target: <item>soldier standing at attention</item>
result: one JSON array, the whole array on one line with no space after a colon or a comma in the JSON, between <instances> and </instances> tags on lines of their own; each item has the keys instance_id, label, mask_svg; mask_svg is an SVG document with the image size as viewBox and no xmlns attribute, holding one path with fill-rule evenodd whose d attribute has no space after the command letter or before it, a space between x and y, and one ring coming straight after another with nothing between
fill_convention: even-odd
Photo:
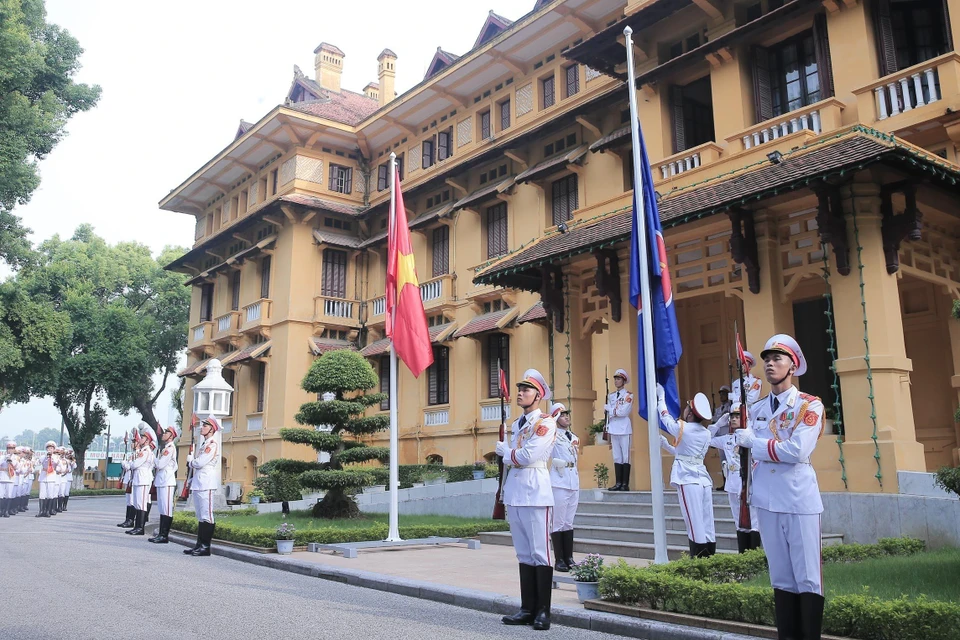
<instances>
[{"instance_id":1,"label":"soldier standing at attention","mask_svg":"<svg viewBox=\"0 0 960 640\"><path fill-rule=\"evenodd\" d=\"M579 501L579 479L577 461L580 441L570 430L571 420L569 411L562 403L556 403L550 406L550 415L557 421L557 434L552 456L550 475L554 500L553 523L551 538L556 559L554 570L567 573L574 565L573 554L573 542L574 538L573 525Z\"/></svg>"},{"instance_id":2,"label":"soldier standing at attention","mask_svg":"<svg viewBox=\"0 0 960 640\"><path fill-rule=\"evenodd\" d=\"M132 488L133 503L136 514L135 528L124 532L131 535L144 535L150 489L153 482L154 452L156 447L155 434L151 428L147 428L143 433L139 441L139 447L130 463L130 467L133 474Z\"/></svg>"},{"instance_id":3,"label":"soldier standing at attention","mask_svg":"<svg viewBox=\"0 0 960 640\"><path fill-rule=\"evenodd\" d=\"M535 369L528 369L524 374L524 379L517 383L517 403L523 414L513 423L511 442L499 441L496 446L496 452L509 467L503 488L503 501L506 505L512 538L519 564L521 600L521 610L513 616L503 616L502 623L509 625L532 625L535 630L546 630L550 628L553 567L550 557L549 539L554 499L548 467L553 453L557 430L555 419L540 412L539 403L552 397L550 389L541 374Z\"/></svg>"},{"instance_id":4,"label":"soldier standing at attention","mask_svg":"<svg viewBox=\"0 0 960 640\"><path fill-rule=\"evenodd\" d=\"M7 518L14 514L13 509L11 507L16 490L19 488L17 482L17 468L19 465L19 459L16 452L17 447L15 441L8 441L6 444L5 453L0 456L0 518Z\"/></svg>"},{"instance_id":5,"label":"soldier standing at attention","mask_svg":"<svg viewBox=\"0 0 960 640\"><path fill-rule=\"evenodd\" d=\"M57 446L53 440L47 442L45 446L46 454L39 459L39 485L40 509L36 517L51 517L55 512L55 496L58 481L57 468L60 464L59 458L55 453Z\"/></svg>"},{"instance_id":6,"label":"soldier standing at attention","mask_svg":"<svg viewBox=\"0 0 960 640\"><path fill-rule=\"evenodd\" d=\"M195 548L183 550L184 554L196 556L211 556L210 546L215 528L215 521L213 509L214 493L219 490L221 482L220 457L220 447L218 438L219 424L211 417L204 420L201 426L201 435L203 439L198 450L200 452L197 456L189 455L187 459L189 464L194 470L191 486L198 525L198 536Z\"/></svg>"},{"instance_id":7,"label":"soldier standing at attention","mask_svg":"<svg viewBox=\"0 0 960 640\"><path fill-rule=\"evenodd\" d=\"M121 465L123 472L121 479L121 486L125 489L126 495L126 517L124 521L116 526L127 529L135 527L136 510L133 505L132 494L132 473L130 469L130 456L125 454L125 459L121 461ZM135 451L139 438L139 431L135 426L130 433ZM126 435L124 441L126 448L127 440Z\"/></svg>"},{"instance_id":8,"label":"soldier standing at attention","mask_svg":"<svg viewBox=\"0 0 960 640\"><path fill-rule=\"evenodd\" d=\"M749 409L751 424L735 432L738 446L750 448L754 463L751 505L757 508L760 531L768 560L771 583L774 589L776 618L779 638L820 639L824 606L821 563L821 515L823 508L815 470L810 461L823 427L823 406L819 398L800 392L793 384L793 378L806 372L807 365L799 344L790 335L778 334L768 340L761 354L766 378L772 391Z\"/></svg>"},{"instance_id":9,"label":"soldier standing at attention","mask_svg":"<svg viewBox=\"0 0 960 640\"><path fill-rule=\"evenodd\" d=\"M608 415L606 429L610 436L613 453L616 483L609 491L629 491L630 464L629 460L632 430L632 424L631 417L633 398L632 394L624 388L629 379L627 372L623 369L617 369L614 375L615 391L608 396L607 404L603 407Z\"/></svg>"},{"instance_id":10,"label":"soldier standing at attention","mask_svg":"<svg viewBox=\"0 0 960 640\"><path fill-rule=\"evenodd\" d=\"M167 544L169 531L171 526L174 507L174 497L176 485L176 475L178 468L176 446L173 441L180 436L179 429L173 425L164 430L162 435L163 449L156 458L155 463L156 476L154 482L157 492L160 515L160 525L157 534L148 540L149 542Z\"/></svg>"}]
</instances>

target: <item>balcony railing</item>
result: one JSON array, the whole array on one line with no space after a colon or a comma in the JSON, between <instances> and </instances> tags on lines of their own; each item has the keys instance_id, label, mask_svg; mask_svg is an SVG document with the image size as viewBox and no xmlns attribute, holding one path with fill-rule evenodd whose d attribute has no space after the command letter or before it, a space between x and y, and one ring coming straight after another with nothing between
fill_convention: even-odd
<instances>
[{"instance_id":1,"label":"balcony railing","mask_svg":"<svg viewBox=\"0 0 960 640\"><path fill-rule=\"evenodd\" d=\"M719 157L722 148L714 142L709 142L678 153L663 160L658 166L660 180L666 180L672 177L716 161Z\"/></svg>"},{"instance_id":2,"label":"balcony railing","mask_svg":"<svg viewBox=\"0 0 960 640\"><path fill-rule=\"evenodd\" d=\"M377 298L372 301L372 316L377 316L384 315L385 311L386 301L385 296L380 296L382 297Z\"/></svg>"},{"instance_id":3,"label":"balcony railing","mask_svg":"<svg viewBox=\"0 0 960 640\"><path fill-rule=\"evenodd\" d=\"M420 284L421 301L426 305L433 304L440 304L448 300L451 295L451 284L452 275L446 274L426 281Z\"/></svg>"},{"instance_id":4,"label":"balcony railing","mask_svg":"<svg viewBox=\"0 0 960 640\"><path fill-rule=\"evenodd\" d=\"M206 324L202 324L193 328L193 338L192 338L194 342L199 342L203 340L205 336Z\"/></svg>"},{"instance_id":5,"label":"balcony railing","mask_svg":"<svg viewBox=\"0 0 960 640\"><path fill-rule=\"evenodd\" d=\"M953 52L946 54L891 74L853 91L857 99L861 117L865 122L879 122L905 114L922 107L941 101L944 96L950 96L960 89L960 54Z\"/></svg>"},{"instance_id":6,"label":"balcony railing","mask_svg":"<svg viewBox=\"0 0 960 640\"><path fill-rule=\"evenodd\" d=\"M261 412L256 414L248 414L247 419L247 431L257 431L262 430L263 426L263 416Z\"/></svg>"},{"instance_id":7,"label":"balcony railing","mask_svg":"<svg viewBox=\"0 0 960 640\"><path fill-rule=\"evenodd\" d=\"M735 148L736 143L741 143L743 151L766 144L777 139L806 130L815 135L838 128L841 124L841 111L844 105L836 98L829 98L755 125L726 139L731 143L731 148Z\"/></svg>"},{"instance_id":8,"label":"balcony railing","mask_svg":"<svg viewBox=\"0 0 960 640\"><path fill-rule=\"evenodd\" d=\"M501 418L501 413L499 399L485 403L480 403L481 422L500 422ZM511 414L511 403L505 402L506 418L509 422Z\"/></svg>"},{"instance_id":9,"label":"balcony railing","mask_svg":"<svg viewBox=\"0 0 960 640\"><path fill-rule=\"evenodd\" d=\"M243 307L243 328L247 329L262 325L270 319L272 300L264 298Z\"/></svg>"},{"instance_id":10,"label":"balcony railing","mask_svg":"<svg viewBox=\"0 0 960 640\"><path fill-rule=\"evenodd\" d=\"M315 321L320 322L328 322L332 321L338 324L353 326L358 323L357 316L360 304L354 301L337 298L322 296L317 296L315 299Z\"/></svg>"},{"instance_id":11,"label":"balcony railing","mask_svg":"<svg viewBox=\"0 0 960 640\"><path fill-rule=\"evenodd\" d=\"M241 311L232 311L216 318L215 323L215 339L219 339L233 335L237 333L239 329Z\"/></svg>"},{"instance_id":12,"label":"balcony railing","mask_svg":"<svg viewBox=\"0 0 960 640\"><path fill-rule=\"evenodd\" d=\"M211 334L214 323L209 321L204 321L190 329L190 336L189 347L200 347L209 345L213 339Z\"/></svg>"},{"instance_id":13,"label":"balcony railing","mask_svg":"<svg viewBox=\"0 0 960 640\"><path fill-rule=\"evenodd\" d=\"M443 409L445 410L424 411L424 422L425 426L436 426L449 424L449 410Z\"/></svg>"}]
</instances>

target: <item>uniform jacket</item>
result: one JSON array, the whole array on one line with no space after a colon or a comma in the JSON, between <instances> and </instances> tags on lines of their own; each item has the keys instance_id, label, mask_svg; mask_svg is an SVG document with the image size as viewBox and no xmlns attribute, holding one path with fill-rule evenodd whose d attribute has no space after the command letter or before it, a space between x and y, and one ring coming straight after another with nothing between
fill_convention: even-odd
<instances>
[{"instance_id":1,"label":"uniform jacket","mask_svg":"<svg viewBox=\"0 0 960 640\"><path fill-rule=\"evenodd\" d=\"M219 490L220 486L220 459L219 444L215 436L208 440L204 440L201 446L197 449L198 453L189 464L194 469L194 473L190 488L194 491Z\"/></svg>"},{"instance_id":2,"label":"uniform jacket","mask_svg":"<svg viewBox=\"0 0 960 640\"><path fill-rule=\"evenodd\" d=\"M45 453L39 459L39 482L44 483L54 483L59 482L59 478L57 469L60 464L60 458L55 454L52 455Z\"/></svg>"},{"instance_id":3,"label":"uniform jacket","mask_svg":"<svg viewBox=\"0 0 960 640\"><path fill-rule=\"evenodd\" d=\"M553 506L554 502L549 467L555 443L557 430L555 419L544 414L539 409L535 409L528 414L523 415L512 424L511 449L504 458L504 464L510 466L503 488L503 501L506 506ZM520 420L524 420L524 424L520 428Z\"/></svg>"},{"instance_id":4,"label":"uniform jacket","mask_svg":"<svg viewBox=\"0 0 960 640\"><path fill-rule=\"evenodd\" d=\"M710 440L710 446L719 449L727 464L727 471L724 489L727 493L732 493L739 494L742 488L742 482L740 474L740 448L736 444L734 434L727 434L714 437Z\"/></svg>"},{"instance_id":5,"label":"uniform jacket","mask_svg":"<svg viewBox=\"0 0 960 640\"><path fill-rule=\"evenodd\" d=\"M823 509L816 474L810 460L822 431L823 421L823 405L819 398L799 392L794 386L779 396L780 404L773 412L773 395L769 394L750 408L750 422L756 438L751 448L754 463L751 505L772 512L798 514L819 514Z\"/></svg>"},{"instance_id":6,"label":"uniform jacket","mask_svg":"<svg viewBox=\"0 0 960 640\"><path fill-rule=\"evenodd\" d=\"M153 479L154 454L147 446L136 451L130 464L130 468L133 475L132 480L134 486L152 485Z\"/></svg>"},{"instance_id":7,"label":"uniform jacket","mask_svg":"<svg viewBox=\"0 0 960 640\"><path fill-rule=\"evenodd\" d=\"M687 423L673 418L669 413L664 401L658 399L658 410L660 418L661 429L665 431L677 439L673 446L675 458L671 472L670 483L674 486L691 484L712 487L712 480L703 463L703 459L708 450L712 435L710 429L698 423Z\"/></svg>"},{"instance_id":8,"label":"uniform jacket","mask_svg":"<svg viewBox=\"0 0 960 640\"><path fill-rule=\"evenodd\" d=\"M579 440L573 433L568 430L558 428L556 432L556 439L552 454L552 462L550 472L551 485L555 488L560 488L574 490L579 490L579 477L577 465Z\"/></svg>"},{"instance_id":9,"label":"uniform jacket","mask_svg":"<svg viewBox=\"0 0 960 640\"><path fill-rule=\"evenodd\" d=\"M607 429L608 433L612 435L627 435L632 434L632 426L631 417L633 401L633 395L625 389L621 389L610 394L606 405L604 405L604 410L608 412Z\"/></svg>"},{"instance_id":10,"label":"uniform jacket","mask_svg":"<svg viewBox=\"0 0 960 640\"><path fill-rule=\"evenodd\" d=\"M172 442L166 444L161 452L155 459L155 463L156 475L154 485L160 487L175 486L178 467L176 445Z\"/></svg>"},{"instance_id":11,"label":"uniform jacket","mask_svg":"<svg viewBox=\"0 0 960 640\"><path fill-rule=\"evenodd\" d=\"M19 465L19 456L12 454L9 455L4 452L0 456L0 483L9 484L17 483L17 473Z\"/></svg>"},{"instance_id":12,"label":"uniform jacket","mask_svg":"<svg viewBox=\"0 0 960 640\"><path fill-rule=\"evenodd\" d=\"M750 405L755 403L760 399L761 389L761 380L749 373L744 376L747 388L747 397L746 404ZM741 382L739 378L732 380L731 391L729 398L730 402L743 402L741 395Z\"/></svg>"}]
</instances>

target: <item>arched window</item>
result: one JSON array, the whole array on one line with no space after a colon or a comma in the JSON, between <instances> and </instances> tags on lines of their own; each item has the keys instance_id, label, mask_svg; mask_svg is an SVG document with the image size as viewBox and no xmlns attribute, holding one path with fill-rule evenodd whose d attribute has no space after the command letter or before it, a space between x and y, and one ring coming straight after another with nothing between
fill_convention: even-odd
<instances>
[{"instance_id":1,"label":"arched window","mask_svg":"<svg viewBox=\"0 0 960 640\"><path fill-rule=\"evenodd\" d=\"M426 463L430 465L443 465L443 457L437 454L431 454L426 457Z\"/></svg>"}]
</instances>

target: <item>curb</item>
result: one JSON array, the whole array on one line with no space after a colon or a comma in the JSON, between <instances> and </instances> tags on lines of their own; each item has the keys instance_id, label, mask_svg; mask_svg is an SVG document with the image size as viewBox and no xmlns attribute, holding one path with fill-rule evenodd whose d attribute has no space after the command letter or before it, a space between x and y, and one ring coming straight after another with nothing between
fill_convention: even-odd
<instances>
[{"instance_id":1,"label":"curb","mask_svg":"<svg viewBox=\"0 0 960 640\"><path fill-rule=\"evenodd\" d=\"M212 554L255 565L360 587L378 590L466 608L483 612L503 615L515 613L521 604L518 598L481 591L380 574L367 571L329 567L300 561L273 554L265 554L222 546L212 546ZM559 607L552 607L552 622L560 625L647 640L757 640L754 637L633 618L600 612ZM192 544L194 539L183 534L170 532L169 541L185 546Z\"/></svg>"}]
</instances>

